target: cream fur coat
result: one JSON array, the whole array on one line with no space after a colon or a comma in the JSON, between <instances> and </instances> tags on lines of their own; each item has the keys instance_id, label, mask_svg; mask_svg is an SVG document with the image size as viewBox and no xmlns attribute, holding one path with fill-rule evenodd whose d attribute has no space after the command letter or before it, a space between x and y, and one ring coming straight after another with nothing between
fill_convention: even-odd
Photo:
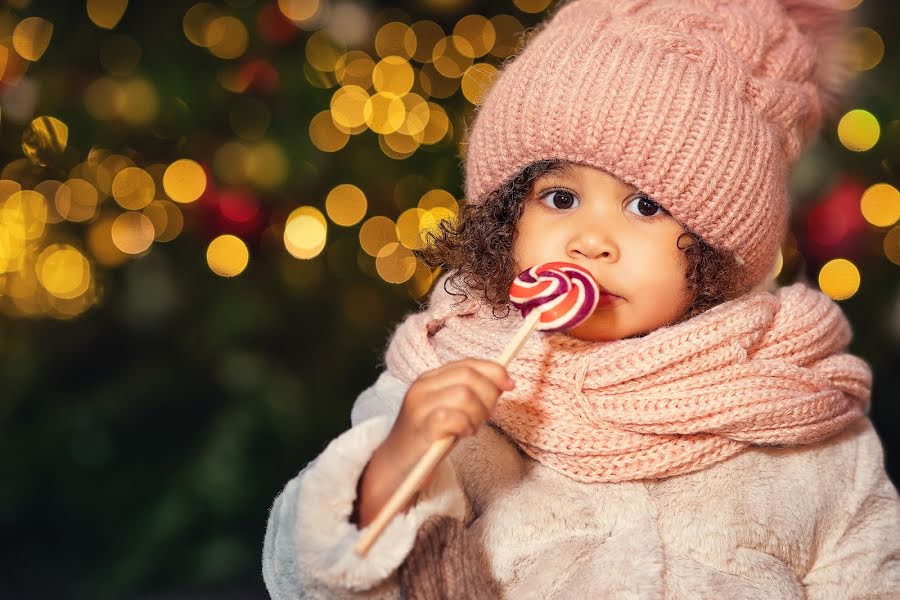
<instances>
[{"instance_id":1,"label":"cream fur coat","mask_svg":"<svg viewBox=\"0 0 900 600\"><path fill-rule=\"evenodd\" d=\"M494 577L510 599L823 599L900 599L900 499L885 471L880 440L867 417L822 444L806 448L754 448L703 471L656 481L584 484L566 478L524 455L506 436L489 425L460 442L410 512L395 519L364 560L352 553L360 532L349 521L358 478L372 453L390 431L407 386L386 372L354 403L351 426L284 487L271 509L265 534L262 565L265 584L272 598L398 598L396 570L411 549L418 526L433 513L459 518L484 545Z\"/></svg>"}]
</instances>

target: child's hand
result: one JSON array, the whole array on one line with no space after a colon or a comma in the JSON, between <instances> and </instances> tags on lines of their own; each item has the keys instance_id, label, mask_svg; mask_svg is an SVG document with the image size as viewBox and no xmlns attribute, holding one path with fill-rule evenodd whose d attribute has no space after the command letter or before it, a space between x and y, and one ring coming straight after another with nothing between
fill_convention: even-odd
<instances>
[{"instance_id":1,"label":"child's hand","mask_svg":"<svg viewBox=\"0 0 900 600\"><path fill-rule=\"evenodd\" d=\"M400 412L388 439L393 443L401 443L410 447L410 453L420 457L432 442L448 435L462 437L474 434L490 416L500 394L513 388L513 383L504 367L494 361L468 358L453 362L422 374L413 383L407 392Z\"/></svg>"},{"instance_id":2,"label":"child's hand","mask_svg":"<svg viewBox=\"0 0 900 600\"><path fill-rule=\"evenodd\" d=\"M459 438L474 434L490 416L501 392L513 389L514 385L505 368L494 361L468 358L450 363L422 374L412 383L406 394L399 414L389 435L375 451L360 480L358 503L358 523L363 527L374 518L378 511L434 441L452 434ZM427 487L431 480L430 475L419 488Z\"/></svg>"}]
</instances>

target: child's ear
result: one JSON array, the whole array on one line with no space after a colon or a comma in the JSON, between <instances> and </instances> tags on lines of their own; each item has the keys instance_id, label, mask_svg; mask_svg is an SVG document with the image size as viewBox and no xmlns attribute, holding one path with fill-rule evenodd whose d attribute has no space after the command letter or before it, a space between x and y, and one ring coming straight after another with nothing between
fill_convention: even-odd
<instances>
[{"instance_id":1,"label":"child's ear","mask_svg":"<svg viewBox=\"0 0 900 600\"><path fill-rule=\"evenodd\" d=\"M678 249L684 250L693 245L694 241L694 237L688 232L683 232L679 237L676 242Z\"/></svg>"}]
</instances>

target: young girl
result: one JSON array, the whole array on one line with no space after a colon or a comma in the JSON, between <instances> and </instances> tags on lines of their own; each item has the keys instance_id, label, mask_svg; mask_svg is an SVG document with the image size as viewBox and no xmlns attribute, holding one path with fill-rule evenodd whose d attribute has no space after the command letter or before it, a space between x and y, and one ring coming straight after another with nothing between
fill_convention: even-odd
<instances>
[{"instance_id":1,"label":"young girl","mask_svg":"<svg viewBox=\"0 0 900 600\"><path fill-rule=\"evenodd\" d=\"M467 202L456 225L444 227L422 256L445 270L423 311L409 316L390 338L384 374L355 401L350 428L286 485L271 510L264 546L263 573L272 598L818 598L900 598L900 500L884 469L882 445L867 416L872 375L864 361L845 352L852 331L837 304L802 283L770 291L772 270L786 230L788 169L831 109L841 78L829 56L841 14L814 0L578 0L564 3L497 78L470 131L465 174ZM588 268L608 295L587 321L565 333L533 333L507 371L494 361L522 321L508 305L508 288L517 272L536 264L560 259ZM364 558L353 553L357 539L432 441L450 433L461 440Z\"/></svg>"}]
</instances>

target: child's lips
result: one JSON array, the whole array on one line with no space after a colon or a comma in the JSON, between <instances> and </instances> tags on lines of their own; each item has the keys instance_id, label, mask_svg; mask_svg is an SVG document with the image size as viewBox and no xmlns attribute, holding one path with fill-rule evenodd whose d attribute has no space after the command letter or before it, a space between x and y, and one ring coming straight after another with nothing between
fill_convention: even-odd
<instances>
[{"instance_id":1,"label":"child's lips","mask_svg":"<svg viewBox=\"0 0 900 600\"><path fill-rule=\"evenodd\" d=\"M614 294L608 293L610 292L601 291L598 297L598 308L603 307L607 307L615 305L619 303L624 300L623 298Z\"/></svg>"}]
</instances>

